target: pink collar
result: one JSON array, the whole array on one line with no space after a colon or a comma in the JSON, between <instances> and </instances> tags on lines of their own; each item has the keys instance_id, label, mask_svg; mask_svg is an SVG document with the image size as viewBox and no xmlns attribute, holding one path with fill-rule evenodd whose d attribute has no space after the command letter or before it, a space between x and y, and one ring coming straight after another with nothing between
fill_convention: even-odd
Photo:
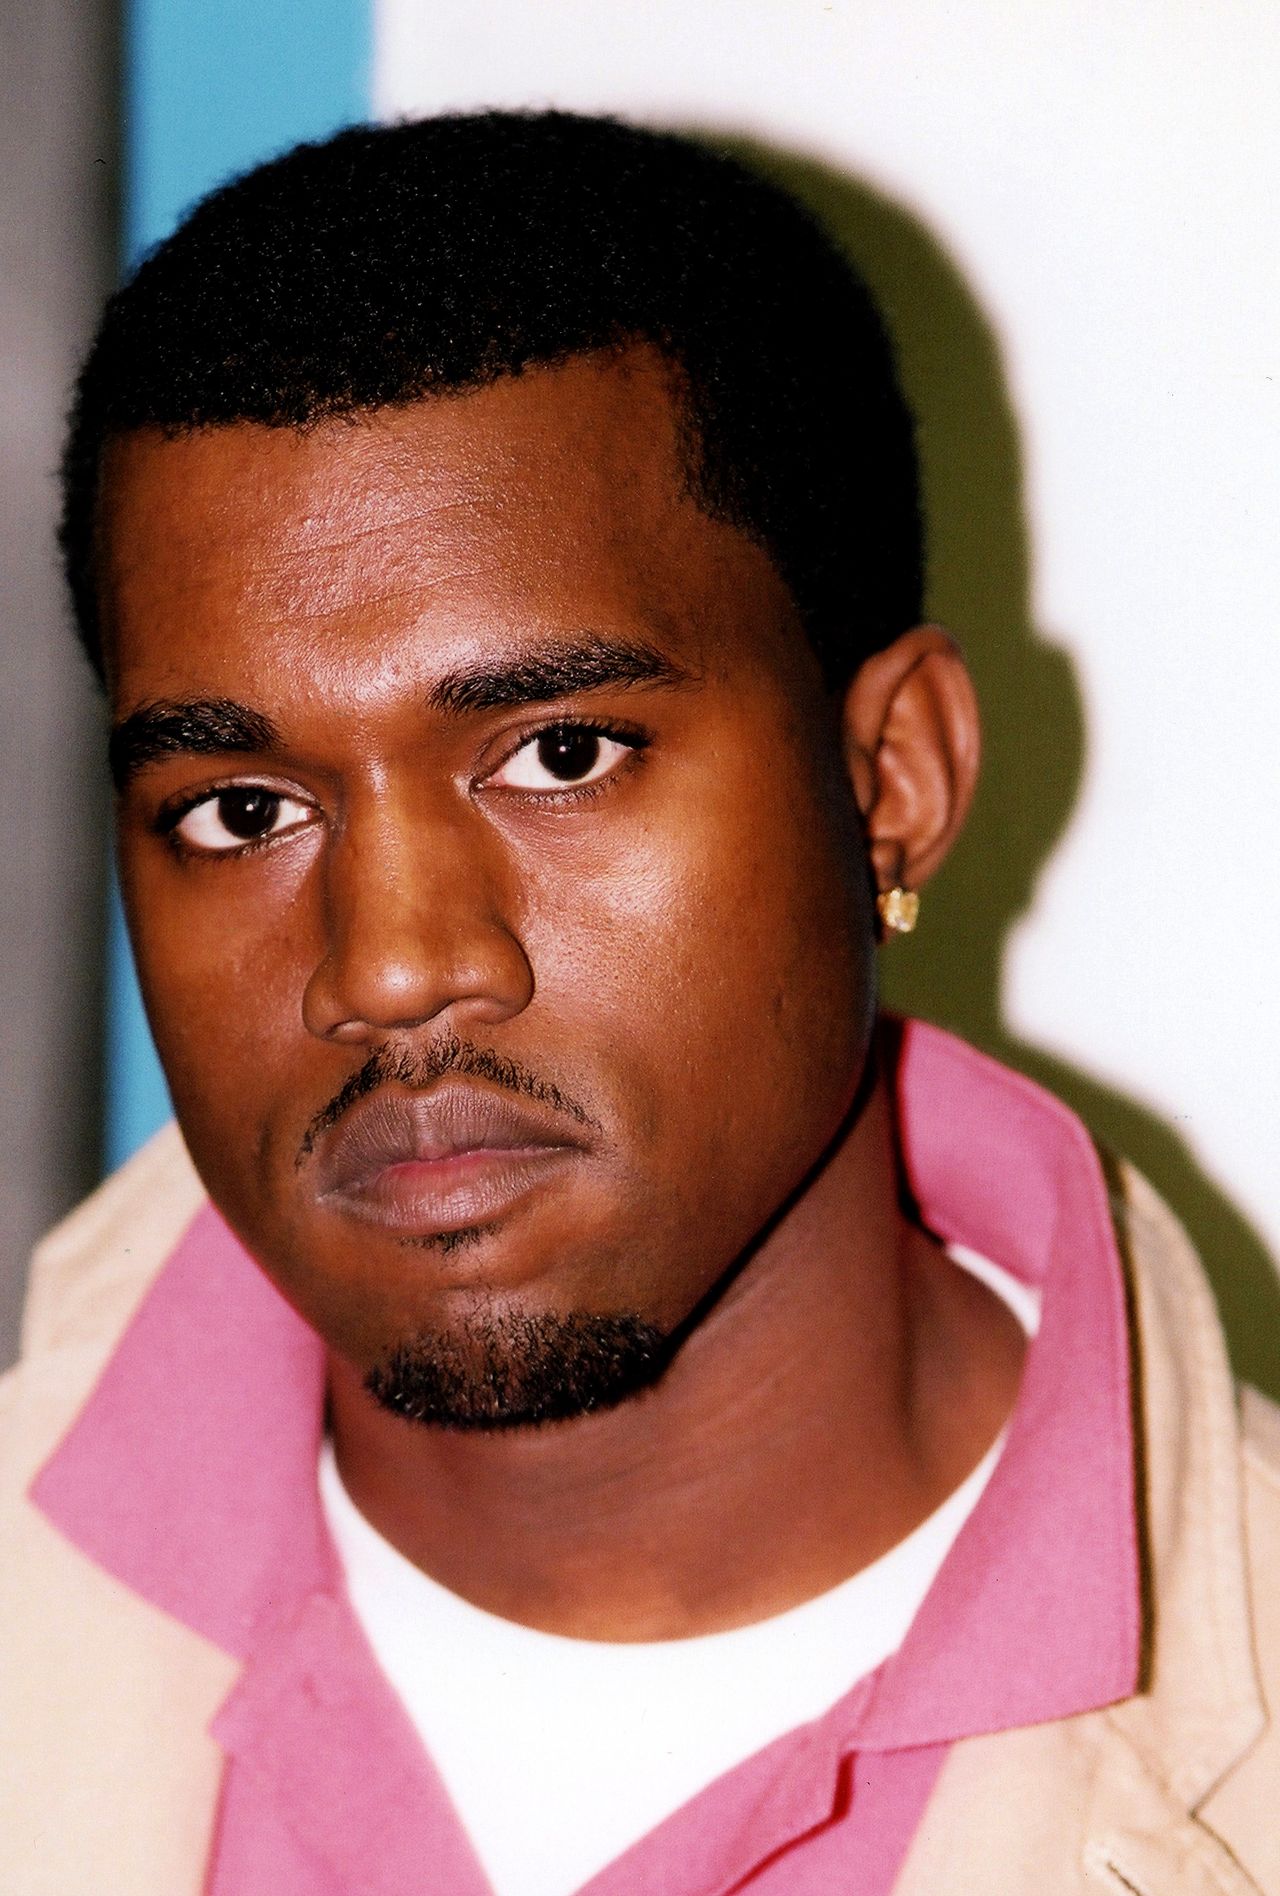
<instances>
[{"instance_id":1,"label":"pink collar","mask_svg":"<svg viewBox=\"0 0 1280 1896\"><path fill-rule=\"evenodd\" d=\"M1051 1096L939 1031L913 1022L903 1029L897 1075L903 1166L924 1222L945 1241L964 1242L1043 1291L1043 1312L1001 1461L899 1653L810 1730L804 1777L812 1785L813 1747L881 1751L946 1743L961 1736L1061 1718L1130 1696L1137 1681L1141 1622L1125 1291L1100 1165L1081 1124ZM231 1654L246 1659L295 1618L311 1595L341 1592L315 1494L324 1364L320 1341L270 1286L214 1210L203 1208L144 1299L87 1403L32 1488L39 1507L88 1554L127 1585Z\"/></svg>"}]
</instances>

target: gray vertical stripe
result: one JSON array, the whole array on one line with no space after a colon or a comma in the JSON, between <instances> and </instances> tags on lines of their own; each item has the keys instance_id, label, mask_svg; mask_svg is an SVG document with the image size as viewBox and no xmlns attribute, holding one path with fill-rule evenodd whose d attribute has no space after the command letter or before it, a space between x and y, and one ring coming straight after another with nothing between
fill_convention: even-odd
<instances>
[{"instance_id":1,"label":"gray vertical stripe","mask_svg":"<svg viewBox=\"0 0 1280 1896\"><path fill-rule=\"evenodd\" d=\"M98 1171L103 887L106 805L101 764L101 714L96 693L69 632L52 543L55 469L68 384L114 270L116 163L116 23L103 0L0 0L0 879L0 1365L14 1354L26 1256L36 1235L92 1185Z\"/></svg>"}]
</instances>

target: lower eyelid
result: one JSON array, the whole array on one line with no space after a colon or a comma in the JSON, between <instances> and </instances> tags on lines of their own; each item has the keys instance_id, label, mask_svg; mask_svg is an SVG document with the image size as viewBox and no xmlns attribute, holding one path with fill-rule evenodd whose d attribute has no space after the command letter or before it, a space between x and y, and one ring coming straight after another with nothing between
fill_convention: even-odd
<instances>
[{"instance_id":1,"label":"lower eyelid","mask_svg":"<svg viewBox=\"0 0 1280 1896\"><path fill-rule=\"evenodd\" d=\"M183 827L200 814L208 812L216 825L220 820L215 814L219 795L226 793L216 791L200 798L186 808L162 817L159 826L161 832L192 852L211 856L235 854L241 850L281 838L293 831L308 827L315 817L315 811L299 799L272 792L279 800L276 823L256 837L238 838L229 830L225 842L202 842L183 834ZM293 807L298 813L279 822L288 805Z\"/></svg>"}]
</instances>

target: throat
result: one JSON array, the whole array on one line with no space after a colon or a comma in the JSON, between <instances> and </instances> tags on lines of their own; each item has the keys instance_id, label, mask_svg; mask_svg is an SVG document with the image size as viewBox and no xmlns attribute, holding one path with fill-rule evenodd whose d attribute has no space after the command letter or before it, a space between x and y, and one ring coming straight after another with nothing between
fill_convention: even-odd
<instances>
[{"instance_id":1,"label":"throat","mask_svg":"<svg viewBox=\"0 0 1280 1896\"><path fill-rule=\"evenodd\" d=\"M905 1539L973 1473L1001 1434L1015 1396L1025 1336L1001 1301L919 1234L905 1240L910 1256L890 1277L905 1284L902 1350L879 1349L830 1301L821 1352L785 1337L756 1305L773 1303L772 1285L746 1281L692 1337L653 1387L593 1412L536 1426L424 1427L373 1405L352 1372L336 1365L331 1380L334 1444L343 1481L364 1518L413 1564L476 1607L528 1627L581 1639L632 1642L684 1639L749 1625L797 1607L855 1575Z\"/></svg>"}]
</instances>

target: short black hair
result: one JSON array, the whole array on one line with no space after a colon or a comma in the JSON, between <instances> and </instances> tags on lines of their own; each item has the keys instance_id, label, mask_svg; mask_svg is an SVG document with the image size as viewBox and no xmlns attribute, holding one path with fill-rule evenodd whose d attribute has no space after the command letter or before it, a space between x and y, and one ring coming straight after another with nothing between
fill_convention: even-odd
<instances>
[{"instance_id":1,"label":"short black hair","mask_svg":"<svg viewBox=\"0 0 1280 1896\"><path fill-rule=\"evenodd\" d=\"M837 683L922 616L923 555L914 431L879 314L863 282L798 201L730 155L688 138L584 114L502 111L348 129L323 142L301 145L206 196L109 301L76 387L63 463L60 542L80 637L100 674L102 655L94 561L99 468L107 441L142 426L175 434L240 421L295 428L459 390L590 352L647 342L672 365L681 395L690 490L707 512L742 529L772 556L830 681Z\"/></svg>"}]
</instances>

